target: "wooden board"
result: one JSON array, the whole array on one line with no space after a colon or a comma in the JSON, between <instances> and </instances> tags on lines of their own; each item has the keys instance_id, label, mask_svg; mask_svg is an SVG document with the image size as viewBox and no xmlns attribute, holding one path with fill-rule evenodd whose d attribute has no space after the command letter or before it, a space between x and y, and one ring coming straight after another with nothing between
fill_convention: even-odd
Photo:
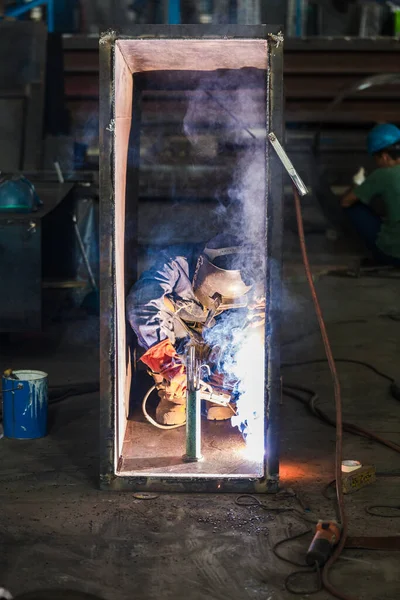
<instances>
[{"instance_id":1,"label":"wooden board","mask_svg":"<svg viewBox=\"0 0 400 600\"><path fill-rule=\"evenodd\" d=\"M173 40L154 39L150 40L138 39L140 40L117 40L116 47L120 49L132 73L147 71L192 70L238 69L246 67L254 67L260 69L267 69L267 40L226 40L222 39L214 40L207 39L199 40L187 39Z\"/></svg>"}]
</instances>

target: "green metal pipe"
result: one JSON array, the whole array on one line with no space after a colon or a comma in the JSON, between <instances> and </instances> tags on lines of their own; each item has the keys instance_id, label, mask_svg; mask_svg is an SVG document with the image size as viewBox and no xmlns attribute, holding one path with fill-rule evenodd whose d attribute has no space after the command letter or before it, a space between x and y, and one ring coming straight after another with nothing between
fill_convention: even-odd
<instances>
[{"instance_id":1,"label":"green metal pipe","mask_svg":"<svg viewBox=\"0 0 400 600\"><path fill-rule=\"evenodd\" d=\"M201 447L201 407L200 390L187 390L186 422L186 453L182 459L186 462L197 462L202 460Z\"/></svg>"},{"instance_id":2,"label":"green metal pipe","mask_svg":"<svg viewBox=\"0 0 400 600\"><path fill-rule=\"evenodd\" d=\"M197 462L202 460L201 449L201 400L200 396L199 365L196 353L196 347L194 343L188 345L187 354L187 382L186 405L186 453L182 459L186 462Z\"/></svg>"}]
</instances>

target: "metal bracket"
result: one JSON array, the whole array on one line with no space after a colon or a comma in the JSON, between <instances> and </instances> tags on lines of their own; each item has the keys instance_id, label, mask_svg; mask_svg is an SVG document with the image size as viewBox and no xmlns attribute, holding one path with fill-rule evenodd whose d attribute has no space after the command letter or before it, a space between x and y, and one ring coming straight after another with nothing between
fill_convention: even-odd
<instances>
[{"instance_id":1,"label":"metal bracket","mask_svg":"<svg viewBox=\"0 0 400 600\"><path fill-rule=\"evenodd\" d=\"M109 124L106 128L106 130L110 132L114 132L115 130L115 119L111 119L110 123Z\"/></svg>"},{"instance_id":2,"label":"metal bracket","mask_svg":"<svg viewBox=\"0 0 400 600\"><path fill-rule=\"evenodd\" d=\"M281 31L277 33L279 34L268 34L268 38L273 42L275 43L277 49L278 48L279 48L282 43L283 45L284 40L284 36L282 32Z\"/></svg>"},{"instance_id":3,"label":"metal bracket","mask_svg":"<svg viewBox=\"0 0 400 600\"><path fill-rule=\"evenodd\" d=\"M301 196L307 195L309 191L308 189L300 177L282 146L274 133L270 132L268 135L268 138L282 163L287 172L291 178L298 191Z\"/></svg>"},{"instance_id":4,"label":"metal bracket","mask_svg":"<svg viewBox=\"0 0 400 600\"><path fill-rule=\"evenodd\" d=\"M108 30L100 34L99 44L101 45L112 44L115 40L117 37L117 32L113 30Z\"/></svg>"}]
</instances>

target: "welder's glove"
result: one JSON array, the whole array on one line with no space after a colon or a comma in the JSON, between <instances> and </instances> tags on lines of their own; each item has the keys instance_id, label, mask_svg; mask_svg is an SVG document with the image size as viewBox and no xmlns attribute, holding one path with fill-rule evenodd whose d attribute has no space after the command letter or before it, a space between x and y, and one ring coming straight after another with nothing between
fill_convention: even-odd
<instances>
[{"instance_id":1,"label":"welder's glove","mask_svg":"<svg viewBox=\"0 0 400 600\"><path fill-rule=\"evenodd\" d=\"M141 358L141 361L148 366L153 373L161 375L166 382L165 393L168 399L176 398L181 398L185 397L187 384L186 369L180 357L168 338L149 348Z\"/></svg>"}]
</instances>

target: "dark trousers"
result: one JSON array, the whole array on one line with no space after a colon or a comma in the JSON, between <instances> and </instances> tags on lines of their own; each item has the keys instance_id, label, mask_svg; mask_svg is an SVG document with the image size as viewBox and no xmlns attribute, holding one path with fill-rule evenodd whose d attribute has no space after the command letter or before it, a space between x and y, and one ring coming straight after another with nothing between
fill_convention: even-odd
<instances>
[{"instance_id":1,"label":"dark trousers","mask_svg":"<svg viewBox=\"0 0 400 600\"><path fill-rule=\"evenodd\" d=\"M377 239L382 223L382 219L372 210L367 206L361 202L357 202L344 210L353 227L357 232L367 247L371 252L376 260L380 263L386 265L400 266L400 259L389 255L381 251L376 244Z\"/></svg>"}]
</instances>

